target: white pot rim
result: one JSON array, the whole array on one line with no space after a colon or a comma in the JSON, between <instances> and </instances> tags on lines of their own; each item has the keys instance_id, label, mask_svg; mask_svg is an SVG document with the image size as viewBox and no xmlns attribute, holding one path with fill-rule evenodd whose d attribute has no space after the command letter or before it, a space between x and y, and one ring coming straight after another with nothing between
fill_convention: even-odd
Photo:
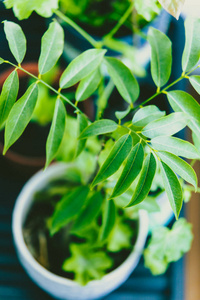
<instances>
[{"instance_id":1,"label":"white pot rim","mask_svg":"<svg viewBox=\"0 0 200 300\"><path fill-rule=\"evenodd\" d=\"M17 252L23 253L24 260L28 262L32 269L33 268L35 272L42 274L47 280L53 281L58 283L64 285L68 284L75 287L81 287L78 283L72 280L62 277L51 272L46 269L36 261L29 251L25 243L23 236L22 228L25 218L30 206L33 193L36 188L39 189L44 186L44 183L51 178L55 178L63 173L68 169L71 164L57 163L52 165L45 171L40 171L37 173L26 183L18 197L14 209L12 219L12 228L14 241ZM91 287L95 286L98 282L106 280L111 280L111 277L120 275L121 269L125 264L129 265L134 259L138 262L141 254L143 250L146 239L148 232L148 217L146 211L140 211L139 216L139 224L138 237L134 246L134 250L128 257L118 268L107 274L103 278L99 280L94 280L89 282L86 286ZM23 266L23 261L21 261L21 262Z\"/></svg>"}]
</instances>

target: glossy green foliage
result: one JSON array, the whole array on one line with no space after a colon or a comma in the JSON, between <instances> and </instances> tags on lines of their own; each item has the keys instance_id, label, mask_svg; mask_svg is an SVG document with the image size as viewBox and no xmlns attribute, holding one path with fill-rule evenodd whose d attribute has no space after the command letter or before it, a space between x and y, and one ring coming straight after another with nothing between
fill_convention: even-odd
<instances>
[{"instance_id":1,"label":"glossy green foliage","mask_svg":"<svg viewBox=\"0 0 200 300\"><path fill-rule=\"evenodd\" d=\"M158 30L152 27L149 29L148 36L148 40L151 46L151 71L152 77L157 87L161 87L165 85L168 81L171 74L172 58L172 46L171 42L167 36Z\"/></svg>"},{"instance_id":2,"label":"glossy green foliage","mask_svg":"<svg viewBox=\"0 0 200 300\"><path fill-rule=\"evenodd\" d=\"M162 117L161 118L151 122L146 125L142 130L142 134L147 137L150 138L154 138L158 136L165 136L163 135L169 136L174 134L178 132L184 128L187 125L188 121L188 117L185 113L181 112L176 112L178 113L171 113L170 115Z\"/></svg>"},{"instance_id":3,"label":"glossy green foliage","mask_svg":"<svg viewBox=\"0 0 200 300\"><path fill-rule=\"evenodd\" d=\"M175 155L185 157L189 159L198 159L200 156L199 152L197 150L194 145L187 141L185 141L179 138L168 136L160 136L151 140L151 143L154 149L158 150L165 151L175 154Z\"/></svg>"},{"instance_id":4,"label":"glossy green foliage","mask_svg":"<svg viewBox=\"0 0 200 300\"><path fill-rule=\"evenodd\" d=\"M106 251L99 250L84 244L71 244L70 247L71 257L65 260L62 267L63 271L72 272L75 274L75 281L82 285L86 285L90 281L95 279L98 280L105 275L106 271L111 268L113 264L113 260L104 252Z\"/></svg>"},{"instance_id":5,"label":"glossy green foliage","mask_svg":"<svg viewBox=\"0 0 200 300\"><path fill-rule=\"evenodd\" d=\"M143 16L144 19L150 22L150 21L154 19L155 15L159 13L160 12L160 8L159 3L155 0L149 0L143 1L139 0L135 0L135 8L138 14L142 16Z\"/></svg>"},{"instance_id":6,"label":"glossy green foliage","mask_svg":"<svg viewBox=\"0 0 200 300\"><path fill-rule=\"evenodd\" d=\"M81 54L77 57L71 62L63 73L60 79L60 87L63 88L67 88L74 85L75 84L87 76L98 68L101 63L106 52L106 50L96 49L89 49Z\"/></svg>"},{"instance_id":7,"label":"glossy green foliage","mask_svg":"<svg viewBox=\"0 0 200 300\"><path fill-rule=\"evenodd\" d=\"M104 242L109 236L112 231L113 228L115 223L116 215L116 208L113 200L107 200L105 204L105 208L104 208L102 225L101 230L99 234L99 240L100 242Z\"/></svg>"},{"instance_id":8,"label":"glossy green foliage","mask_svg":"<svg viewBox=\"0 0 200 300\"><path fill-rule=\"evenodd\" d=\"M189 79L189 80L191 84L198 94L200 94L200 75L192 75L194 76L190 76Z\"/></svg>"},{"instance_id":9,"label":"glossy green foliage","mask_svg":"<svg viewBox=\"0 0 200 300\"><path fill-rule=\"evenodd\" d=\"M79 135L79 139L83 139L87 138L91 136L100 135L108 133L110 133L116 130L118 126L114 121L107 119L102 119L94 122L83 130L80 136Z\"/></svg>"},{"instance_id":10,"label":"glossy green foliage","mask_svg":"<svg viewBox=\"0 0 200 300\"><path fill-rule=\"evenodd\" d=\"M156 169L156 161L153 154L151 153L149 153L145 159L141 172L135 191L130 201L127 206L128 207L141 203L148 195L148 194L150 191L153 179L155 175Z\"/></svg>"},{"instance_id":11,"label":"glossy green foliage","mask_svg":"<svg viewBox=\"0 0 200 300\"><path fill-rule=\"evenodd\" d=\"M191 166L186 162L177 156L171 153L164 151L159 151L158 154L161 160L167 164L173 171L179 175L186 181L190 183L197 189L197 177L195 172Z\"/></svg>"},{"instance_id":12,"label":"glossy green foliage","mask_svg":"<svg viewBox=\"0 0 200 300\"><path fill-rule=\"evenodd\" d=\"M111 57L108 57L104 59L108 70L108 72L122 97L126 101L130 104L135 102L137 99L139 95L139 86L137 81L131 72L129 68L124 65L121 61L115 58Z\"/></svg>"},{"instance_id":13,"label":"glossy green foliage","mask_svg":"<svg viewBox=\"0 0 200 300\"><path fill-rule=\"evenodd\" d=\"M89 188L86 186L80 186L76 188L75 188L70 192L69 192L65 195L63 197L58 203L55 208L54 212L51 219L50 230L51 235L53 235L64 226L65 226L76 216L80 213L82 209L85 204L89 191Z\"/></svg>"},{"instance_id":14,"label":"glossy green foliage","mask_svg":"<svg viewBox=\"0 0 200 300\"><path fill-rule=\"evenodd\" d=\"M109 177L117 171L124 161L128 155L131 150L132 146L132 140L131 135L127 134L125 135L124 135L116 141L108 156L101 167L97 174L92 183L92 187L108 178Z\"/></svg>"},{"instance_id":15,"label":"glossy green foliage","mask_svg":"<svg viewBox=\"0 0 200 300\"><path fill-rule=\"evenodd\" d=\"M131 109L130 105L125 111L117 111L116 110L115 115L118 120L121 120L126 117L129 113Z\"/></svg>"},{"instance_id":16,"label":"glossy green foliage","mask_svg":"<svg viewBox=\"0 0 200 300\"><path fill-rule=\"evenodd\" d=\"M188 17L185 21L185 29L186 39L185 46L182 58L182 68L184 72L190 71L198 62L200 57L200 38L199 34L200 28L200 19L196 19L193 17Z\"/></svg>"},{"instance_id":17,"label":"glossy green foliage","mask_svg":"<svg viewBox=\"0 0 200 300\"><path fill-rule=\"evenodd\" d=\"M133 117L132 122L134 126L139 126L143 127L147 125L149 123L155 120L159 119L164 116L165 116L166 113L164 111L160 111L158 107L154 105L149 105L144 107L143 107L136 112Z\"/></svg>"},{"instance_id":18,"label":"glossy green foliage","mask_svg":"<svg viewBox=\"0 0 200 300\"><path fill-rule=\"evenodd\" d=\"M95 91L99 85L102 78L101 75L100 71L97 67L97 69L93 71L93 72L83 79L81 81L79 84L75 94L75 97L78 102L82 101L86 99L92 95Z\"/></svg>"},{"instance_id":19,"label":"glossy green foliage","mask_svg":"<svg viewBox=\"0 0 200 300\"><path fill-rule=\"evenodd\" d=\"M21 20L24 19L28 18L32 13L34 11L35 11L40 15L44 17L50 17L53 13L53 9L57 9L58 7L58 0L33 0L29 1L19 0L5 0L4 3L7 9L8 8L13 8L14 13L17 18Z\"/></svg>"},{"instance_id":20,"label":"glossy green foliage","mask_svg":"<svg viewBox=\"0 0 200 300\"><path fill-rule=\"evenodd\" d=\"M91 196L89 197L85 205L78 216L77 217L74 224L73 225L71 231L74 232L81 231L90 226L95 219L99 213L102 206L103 201L103 197L101 193L102 192L96 192Z\"/></svg>"},{"instance_id":21,"label":"glossy green foliage","mask_svg":"<svg viewBox=\"0 0 200 300\"><path fill-rule=\"evenodd\" d=\"M179 112L184 112L189 115L189 121L187 125L199 136L200 132L200 122L199 118L200 112L200 106L198 102L189 94L183 91L172 91L167 94L167 96L169 101L174 111Z\"/></svg>"},{"instance_id":22,"label":"glossy green foliage","mask_svg":"<svg viewBox=\"0 0 200 300\"><path fill-rule=\"evenodd\" d=\"M41 75L46 73L52 68L53 68L56 63L63 52L64 44L64 32L62 28L59 24L59 23L55 21L51 23L50 24L48 29L45 33L42 38L41 47L41 51L39 59L39 72Z\"/></svg>"},{"instance_id":23,"label":"glossy green foliage","mask_svg":"<svg viewBox=\"0 0 200 300\"><path fill-rule=\"evenodd\" d=\"M88 121L85 115L81 113L80 112L77 116L78 128L78 132L77 136L80 136L83 131L88 125ZM85 146L87 140L85 139L78 139L77 142L77 144L75 156L76 157L82 152Z\"/></svg>"},{"instance_id":24,"label":"glossy green foliage","mask_svg":"<svg viewBox=\"0 0 200 300\"><path fill-rule=\"evenodd\" d=\"M58 150L62 140L64 134L65 128L66 112L65 107L62 101L58 98L55 105L54 114L50 130L47 140L46 147L46 167L48 166L55 156Z\"/></svg>"},{"instance_id":25,"label":"glossy green foliage","mask_svg":"<svg viewBox=\"0 0 200 300\"><path fill-rule=\"evenodd\" d=\"M111 196L109 198L113 198L118 196L125 192L130 186L135 179L141 171L144 157L144 151L142 146L140 142L134 146L129 155L126 161L126 163L122 172L115 186Z\"/></svg>"},{"instance_id":26,"label":"glossy green foliage","mask_svg":"<svg viewBox=\"0 0 200 300\"><path fill-rule=\"evenodd\" d=\"M38 95L38 87L36 83L33 83L27 90L25 93L13 106L8 117L5 128L5 137L4 154L8 149L21 135L30 121L32 114L34 110Z\"/></svg>"},{"instance_id":27,"label":"glossy green foliage","mask_svg":"<svg viewBox=\"0 0 200 300\"><path fill-rule=\"evenodd\" d=\"M17 98L19 86L19 81L18 76L16 70L15 70L8 76L4 83L1 94L0 99L0 127L2 127L8 116L10 112L10 111L14 104Z\"/></svg>"},{"instance_id":28,"label":"glossy green foliage","mask_svg":"<svg viewBox=\"0 0 200 300\"><path fill-rule=\"evenodd\" d=\"M168 165L163 162L162 161L160 165L161 167L161 172L163 180L163 184L167 194L170 204L175 215L176 219L178 219L182 205L183 201L183 197L182 190L180 183L176 175L173 171Z\"/></svg>"},{"instance_id":29,"label":"glossy green foliage","mask_svg":"<svg viewBox=\"0 0 200 300\"><path fill-rule=\"evenodd\" d=\"M24 34L20 26L17 24L13 22L8 21L4 21L4 29L9 46L10 50L15 58L18 64L22 64L21 63L23 60L26 53L26 39Z\"/></svg>"},{"instance_id":30,"label":"glossy green foliage","mask_svg":"<svg viewBox=\"0 0 200 300\"><path fill-rule=\"evenodd\" d=\"M182 255L190 250L193 238L192 229L192 225L187 222L184 218L182 218L176 221L171 229L164 227L157 227L153 230L151 239L150 239L147 247L144 251L145 266L149 268L153 275L158 275L163 274L166 270L170 262L178 261L182 256Z\"/></svg>"}]
</instances>

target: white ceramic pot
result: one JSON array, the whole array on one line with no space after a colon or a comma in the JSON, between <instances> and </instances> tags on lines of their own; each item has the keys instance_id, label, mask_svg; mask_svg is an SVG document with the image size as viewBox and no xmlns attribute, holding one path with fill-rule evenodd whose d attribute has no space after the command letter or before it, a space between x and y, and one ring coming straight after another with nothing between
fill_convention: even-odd
<instances>
[{"instance_id":1,"label":"white ceramic pot","mask_svg":"<svg viewBox=\"0 0 200 300\"><path fill-rule=\"evenodd\" d=\"M139 215L139 231L134 249L128 257L118 268L104 276L101 280L94 280L90 282L85 286L81 286L77 283L73 281L56 275L47 270L36 261L28 250L23 237L22 229L28 212L32 202L34 192L44 187L49 180L55 178L67 172L69 165L64 164L54 164L45 171L40 171L27 182L17 199L13 214L12 226L14 241L19 260L26 271L33 281L40 287L56 299L69 300L75 299L80 300L98 299L108 294L124 283L136 266L142 253L148 232L148 217L145 211L141 211Z\"/></svg>"}]
</instances>

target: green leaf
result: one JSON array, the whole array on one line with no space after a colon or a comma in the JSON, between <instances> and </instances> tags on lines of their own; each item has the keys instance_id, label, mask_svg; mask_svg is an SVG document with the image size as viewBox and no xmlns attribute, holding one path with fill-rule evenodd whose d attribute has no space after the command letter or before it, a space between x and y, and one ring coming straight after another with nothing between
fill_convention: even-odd
<instances>
[{"instance_id":1,"label":"green leaf","mask_svg":"<svg viewBox=\"0 0 200 300\"><path fill-rule=\"evenodd\" d=\"M188 117L185 113L181 112L176 112L178 113L172 113L157 120L151 122L144 127L141 132L145 136L149 138L154 138L158 136L165 136L163 135L169 136L174 134L178 132L184 128L187 125L188 121Z\"/></svg>"},{"instance_id":2,"label":"green leaf","mask_svg":"<svg viewBox=\"0 0 200 300\"><path fill-rule=\"evenodd\" d=\"M80 231L83 230L93 222L99 213L102 205L103 199L101 192L95 192L88 200L85 206L80 213L75 221L72 228L72 232Z\"/></svg>"},{"instance_id":3,"label":"green leaf","mask_svg":"<svg viewBox=\"0 0 200 300\"><path fill-rule=\"evenodd\" d=\"M40 15L47 18L52 16L53 12L54 9L58 9L58 0L30 0L32 1L26 0L5 0L4 3L7 9L12 8L16 17L21 20L26 19L30 16L33 11L35 11Z\"/></svg>"},{"instance_id":4,"label":"green leaf","mask_svg":"<svg viewBox=\"0 0 200 300\"><path fill-rule=\"evenodd\" d=\"M166 270L170 262L175 261L181 258L184 254L190 250L193 237L191 224L187 223L185 219L182 218L175 222L171 230L165 227L157 227L153 230L152 235L147 247L144 251L145 266L150 269L153 275L158 275L163 274Z\"/></svg>"},{"instance_id":5,"label":"green leaf","mask_svg":"<svg viewBox=\"0 0 200 300\"><path fill-rule=\"evenodd\" d=\"M91 136L99 135L109 133L115 131L118 127L117 123L114 122L114 121L107 119L102 119L94 122L83 130L80 136L79 135L79 139L83 139L87 138Z\"/></svg>"},{"instance_id":6,"label":"green leaf","mask_svg":"<svg viewBox=\"0 0 200 300\"><path fill-rule=\"evenodd\" d=\"M89 281L94 280L98 280L102 278L113 265L113 261L112 260L105 251L101 251L90 247L86 244L71 244L70 247L71 257L65 260L63 264L62 269L67 272L73 272L75 275L75 281L82 285L86 285Z\"/></svg>"},{"instance_id":7,"label":"green leaf","mask_svg":"<svg viewBox=\"0 0 200 300\"><path fill-rule=\"evenodd\" d=\"M15 70L8 76L3 85L3 86L0 98L0 127L2 127L2 126L6 120L10 112L10 111L14 104L17 98L19 87L19 81L17 73L17 71Z\"/></svg>"},{"instance_id":8,"label":"green leaf","mask_svg":"<svg viewBox=\"0 0 200 300\"><path fill-rule=\"evenodd\" d=\"M67 225L73 218L79 214L85 203L89 192L89 188L86 186L80 186L73 189L73 190L69 192L65 195L63 197L57 204L51 219L50 226L50 234L53 235L57 232L63 227Z\"/></svg>"},{"instance_id":9,"label":"green leaf","mask_svg":"<svg viewBox=\"0 0 200 300\"><path fill-rule=\"evenodd\" d=\"M190 183L197 189L197 177L195 172L191 166L186 162L180 158L175 155L165 151L160 151L159 150L158 155L162 161L166 164L175 172L179 175L186 181Z\"/></svg>"},{"instance_id":10,"label":"green leaf","mask_svg":"<svg viewBox=\"0 0 200 300\"><path fill-rule=\"evenodd\" d=\"M117 140L112 148L110 153L101 167L99 171L93 181L91 185L91 187L93 187L100 182L103 181L109 177L117 171L124 161L128 155L132 147L132 139L130 135L126 134Z\"/></svg>"},{"instance_id":11,"label":"green leaf","mask_svg":"<svg viewBox=\"0 0 200 300\"><path fill-rule=\"evenodd\" d=\"M148 32L148 40L150 44L151 48L151 72L154 83L155 82L156 86L160 88L161 87L165 85L168 81L171 74L172 58L172 44L169 38L163 33L156 29L152 27L151 27Z\"/></svg>"},{"instance_id":12,"label":"green leaf","mask_svg":"<svg viewBox=\"0 0 200 300\"><path fill-rule=\"evenodd\" d=\"M181 12L183 6L185 2L185 0L158 0L165 10L177 19L178 19Z\"/></svg>"},{"instance_id":13,"label":"green leaf","mask_svg":"<svg viewBox=\"0 0 200 300\"><path fill-rule=\"evenodd\" d=\"M129 68L124 65L121 61L115 58L111 57L106 57L105 60L109 75L110 75L119 92L124 99L126 101L130 104L134 103L137 99L139 95L139 86L137 81L131 72Z\"/></svg>"},{"instance_id":14,"label":"green leaf","mask_svg":"<svg viewBox=\"0 0 200 300\"><path fill-rule=\"evenodd\" d=\"M81 113L80 112L77 116L78 126L78 137L88 125L88 121L85 115ZM77 144L75 156L76 157L82 152L85 146L87 140L85 139L78 139L77 142Z\"/></svg>"},{"instance_id":15,"label":"green leaf","mask_svg":"<svg viewBox=\"0 0 200 300\"><path fill-rule=\"evenodd\" d=\"M169 232L166 244L167 244L166 251L165 251L167 258L168 262L171 262L179 260L183 255L184 254L190 250L192 241L193 239L192 228L192 224L188 223L184 218L180 218L179 220L175 222L172 228Z\"/></svg>"},{"instance_id":16,"label":"green leaf","mask_svg":"<svg viewBox=\"0 0 200 300\"><path fill-rule=\"evenodd\" d=\"M118 120L121 120L126 117L129 113L131 109L130 105L125 111L117 111L116 110L115 115Z\"/></svg>"},{"instance_id":17,"label":"green leaf","mask_svg":"<svg viewBox=\"0 0 200 300\"><path fill-rule=\"evenodd\" d=\"M168 165L163 162L161 162L161 172L163 180L164 187L166 191L170 204L175 215L175 216L177 220L182 206L183 201L183 197L182 190L180 183L176 175L171 169Z\"/></svg>"},{"instance_id":18,"label":"green leaf","mask_svg":"<svg viewBox=\"0 0 200 300\"><path fill-rule=\"evenodd\" d=\"M200 133L200 123L199 119L200 111L200 106L199 104L192 96L187 93L183 91L173 91L168 93L167 92L167 96L171 106L172 106L173 110L177 112L183 112L187 113L190 117L190 120L187 125L189 126L191 130L195 131L195 133L197 132L198 137Z\"/></svg>"},{"instance_id":19,"label":"green leaf","mask_svg":"<svg viewBox=\"0 0 200 300\"><path fill-rule=\"evenodd\" d=\"M127 206L128 207L138 204L144 200L147 197L151 187L153 179L155 175L156 169L156 161L152 153L149 153L146 158L144 162L143 167L141 172L140 177L131 200Z\"/></svg>"},{"instance_id":20,"label":"green leaf","mask_svg":"<svg viewBox=\"0 0 200 300\"><path fill-rule=\"evenodd\" d=\"M32 114L34 110L38 95L38 87L36 83L33 83L27 90L25 93L13 106L8 117L5 128L5 139L4 152L3 151L4 155L8 149L21 135L30 121L31 119Z\"/></svg>"},{"instance_id":21,"label":"green leaf","mask_svg":"<svg viewBox=\"0 0 200 300\"><path fill-rule=\"evenodd\" d=\"M108 238L111 233L113 228L114 228L116 216L116 208L114 203L113 200L107 200L105 205L106 205L103 211L103 217L102 226L99 235L99 241L103 242Z\"/></svg>"},{"instance_id":22,"label":"green leaf","mask_svg":"<svg viewBox=\"0 0 200 300\"><path fill-rule=\"evenodd\" d=\"M102 61L104 56L106 52L106 50L98 49L89 49L81 54L77 57L71 62L63 73L60 79L60 88L67 88L74 85L75 84L87 76L95 70L96 70Z\"/></svg>"},{"instance_id":23,"label":"green leaf","mask_svg":"<svg viewBox=\"0 0 200 300\"><path fill-rule=\"evenodd\" d=\"M158 150L165 151L172 153L179 156L185 157L189 159L193 159L197 158L197 160L200 156L199 152L197 150L194 145L188 142L181 139L175 137L165 136L159 136L161 137L157 137L151 140L151 143L154 149Z\"/></svg>"},{"instance_id":24,"label":"green leaf","mask_svg":"<svg viewBox=\"0 0 200 300\"><path fill-rule=\"evenodd\" d=\"M192 75L194 76L190 76L189 79L189 80L191 84L198 94L200 94L200 75Z\"/></svg>"},{"instance_id":25,"label":"green leaf","mask_svg":"<svg viewBox=\"0 0 200 300\"><path fill-rule=\"evenodd\" d=\"M195 146L196 148L197 150L198 148L198 152L200 156L200 141L199 136L197 136L193 131L192 136L192 138Z\"/></svg>"},{"instance_id":26,"label":"green leaf","mask_svg":"<svg viewBox=\"0 0 200 300\"><path fill-rule=\"evenodd\" d=\"M20 26L17 24L13 22L8 21L4 21L4 29L9 46L10 50L18 63L20 64L23 60L26 52L26 39L24 34Z\"/></svg>"},{"instance_id":27,"label":"green leaf","mask_svg":"<svg viewBox=\"0 0 200 300\"><path fill-rule=\"evenodd\" d=\"M53 159L55 156L58 150L62 140L64 134L65 128L66 112L65 107L62 101L58 98L55 105L54 114L50 130L47 140L46 147L46 163L45 167L47 167Z\"/></svg>"},{"instance_id":28,"label":"green leaf","mask_svg":"<svg viewBox=\"0 0 200 300\"><path fill-rule=\"evenodd\" d=\"M143 1L139 0L135 0L134 3L134 8L140 16L142 16L145 20L149 22L153 20L154 19L156 14L159 14L160 10L160 6L158 2L155 0L149 0Z\"/></svg>"},{"instance_id":29,"label":"green leaf","mask_svg":"<svg viewBox=\"0 0 200 300\"><path fill-rule=\"evenodd\" d=\"M124 218L120 218L118 217L117 219L107 242L107 247L108 251L114 252L118 252L122 250L123 249L129 249L132 247L132 243L131 241L133 237L134 233L132 227L131 229L130 225L124 222Z\"/></svg>"},{"instance_id":30,"label":"green leaf","mask_svg":"<svg viewBox=\"0 0 200 300\"><path fill-rule=\"evenodd\" d=\"M115 186L112 194L109 198L113 198L118 196L125 192L130 186L135 179L141 171L144 157L144 151L142 146L141 143L137 143L131 151L128 157L124 168L120 177L117 182Z\"/></svg>"},{"instance_id":31,"label":"green leaf","mask_svg":"<svg viewBox=\"0 0 200 300\"><path fill-rule=\"evenodd\" d=\"M101 74L99 68L93 71L93 72L83 79L81 81L79 84L75 94L75 99L79 102L84 100L91 96L97 88L100 83L101 79Z\"/></svg>"},{"instance_id":32,"label":"green leaf","mask_svg":"<svg viewBox=\"0 0 200 300\"><path fill-rule=\"evenodd\" d=\"M63 51L64 45L64 32L62 28L59 24L59 23L55 21L50 24L48 29L44 34L42 38L41 45L41 51L39 59L39 72L40 74L44 74L48 72L51 68L53 68L56 63L61 55Z\"/></svg>"},{"instance_id":33,"label":"green leaf","mask_svg":"<svg viewBox=\"0 0 200 300\"><path fill-rule=\"evenodd\" d=\"M165 116L165 112L164 111L160 111L158 107L154 105L149 105L144 107L143 107L136 112L133 117L132 121L133 125L138 126L144 127L145 126L149 123L162 117Z\"/></svg>"},{"instance_id":34,"label":"green leaf","mask_svg":"<svg viewBox=\"0 0 200 300\"><path fill-rule=\"evenodd\" d=\"M185 21L185 26L186 40L182 58L182 68L184 72L190 71L198 62L200 57L200 39L199 35L200 27L200 19L199 19L192 17L187 17Z\"/></svg>"},{"instance_id":35,"label":"green leaf","mask_svg":"<svg viewBox=\"0 0 200 300\"><path fill-rule=\"evenodd\" d=\"M4 63L6 61L0 57L0 64Z\"/></svg>"}]
</instances>

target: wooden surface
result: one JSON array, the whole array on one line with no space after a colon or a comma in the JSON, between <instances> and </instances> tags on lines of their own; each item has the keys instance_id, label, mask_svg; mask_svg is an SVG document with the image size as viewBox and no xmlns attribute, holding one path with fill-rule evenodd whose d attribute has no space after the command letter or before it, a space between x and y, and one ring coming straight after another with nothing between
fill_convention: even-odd
<instances>
[{"instance_id":1,"label":"wooden surface","mask_svg":"<svg viewBox=\"0 0 200 300\"><path fill-rule=\"evenodd\" d=\"M185 300L196 300L200 299L200 194L198 193L193 193L192 198L190 201L186 206L186 214L187 220L193 224L193 228L194 238L191 251L187 254L186 258L185 281ZM195 164L195 169L198 175L199 180L200 182L200 162L199 162Z\"/></svg>"}]
</instances>

